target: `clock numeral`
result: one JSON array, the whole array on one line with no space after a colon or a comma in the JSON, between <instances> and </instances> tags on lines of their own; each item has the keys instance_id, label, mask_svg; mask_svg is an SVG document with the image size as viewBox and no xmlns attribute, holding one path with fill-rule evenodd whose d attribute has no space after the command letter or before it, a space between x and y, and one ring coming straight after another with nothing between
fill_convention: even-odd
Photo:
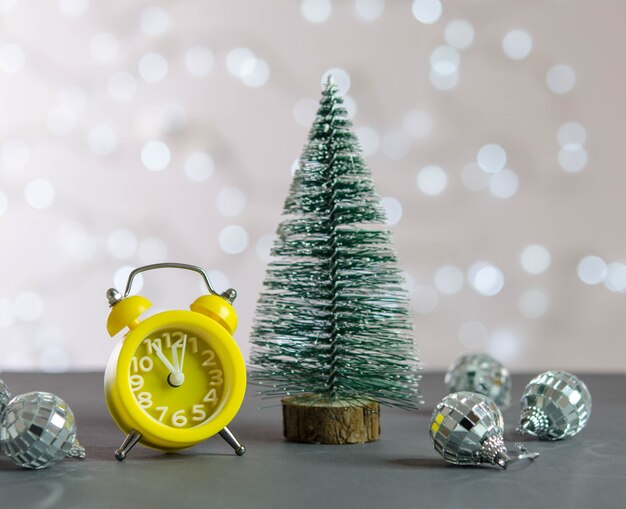
<instances>
[{"instance_id":1,"label":"clock numeral","mask_svg":"<svg viewBox=\"0 0 626 509\"><path fill-rule=\"evenodd\" d=\"M209 404L213 405L217 404L218 401L217 392L215 388L213 388L209 390L209 391L203 399L203 402L209 403Z\"/></svg>"},{"instance_id":2,"label":"clock numeral","mask_svg":"<svg viewBox=\"0 0 626 509\"><path fill-rule=\"evenodd\" d=\"M188 423L188 419L185 415L185 411L184 409L176 411L172 414L171 421L172 425L176 427L183 427Z\"/></svg>"},{"instance_id":3,"label":"clock numeral","mask_svg":"<svg viewBox=\"0 0 626 509\"><path fill-rule=\"evenodd\" d=\"M188 343L190 346L191 352L193 353L197 353L198 349L197 344L197 339L196 337L192 337L188 339Z\"/></svg>"},{"instance_id":4,"label":"clock numeral","mask_svg":"<svg viewBox=\"0 0 626 509\"><path fill-rule=\"evenodd\" d=\"M148 356L144 356L140 359L138 361L136 357L131 358L131 368L135 374L139 371L150 372L153 368L154 364L152 358Z\"/></svg>"},{"instance_id":5,"label":"clock numeral","mask_svg":"<svg viewBox=\"0 0 626 509\"><path fill-rule=\"evenodd\" d=\"M175 345L185 337L185 334L182 332L176 331L171 335L174 340L173 343Z\"/></svg>"},{"instance_id":6,"label":"clock numeral","mask_svg":"<svg viewBox=\"0 0 626 509\"><path fill-rule=\"evenodd\" d=\"M204 407L204 405L194 405L192 409L192 420L195 421L202 421L206 420L207 416Z\"/></svg>"},{"instance_id":7,"label":"clock numeral","mask_svg":"<svg viewBox=\"0 0 626 509\"><path fill-rule=\"evenodd\" d=\"M166 406L158 406L155 408L157 412L161 412L160 417L159 415L158 419L161 423L164 419L168 411L168 407Z\"/></svg>"},{"instance_id":8,"label":"clock numeral","mask_svg":"<svg viewBox=\"0 0 626 509\"><path fill-rule=\"evenodd\" d=\"M137 374L130 376L130 383L132 391L135 392L139 390L143 387L144 383L144 378L140 375Z\"/></svg>"},{"instance_id":9,"label":"clock numeral","mask_svg":"<svg viewBox=\"0 0 626 509\"><path fill-rule=\"evenodd\" d=\"M153 351L152 344L152 340L148 338L143 341L143 342L146 346L147 351L147 355L152 355Z\"/></svg>"},{"instance_id":10,"label":"clock numeral","mask_svg":"<svg viewBox=\"0 0 626 509\"><path fill-rule=\"evenodd\" d=\"M216 369L209 371L209 375L211 375L211 380L208 384L214 386L219 386L223 384L223 374L222 370Z\"/></svg>"},{"instance_id":11,"label":"clock numeral","mask_svg":"<svg viewBox=\"0 0 626 509\"><path fill-rule=\"evenodd\" d=\"M206 355L207 357L203 363L202 364L203 367L208 367L217 365L216 364L215 360L214 362L215 356L215 352L211 350L206 350L202 352L202 355Z\"/></svg>"},{"instance_id":12,"label":"clock numeral","mask_svg":"<svg viewBox=\"0 0 626 509\"><path fill-rule=\"evenodd\" d=\"M166 332L162 334L162 336L165 342L165 347L167 348L171 348L172 342L170 333Z\"/></svg>"},{"instance_id":13,"label":"clock numeral","mask_svg":"<svg viewBox=\"0 0 626 509\"><path fill-rule=\"evenodd\" d=\"M156 349L161 350L162 350L162 343L161 338L156 338L150 341L150 351L154 350L156 344Z\"/></svg>"},{"instance_id":14,"label":"clock numeral","mask_svg":"<svg viewBox=\"0 0 626 509\"><path fill-rule=\"evenodd\" d=\"M145 391L138 394L137 397L139 404L142 408L146 409L150 408L153 404L152 399L152 394L149 392Z\"/></svg>"}]
</instances>

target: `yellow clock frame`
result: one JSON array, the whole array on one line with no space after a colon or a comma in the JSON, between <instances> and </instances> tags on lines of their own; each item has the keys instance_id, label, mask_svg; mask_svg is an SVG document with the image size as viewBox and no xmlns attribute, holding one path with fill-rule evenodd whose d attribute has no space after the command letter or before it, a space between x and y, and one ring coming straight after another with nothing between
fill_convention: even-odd
<instances>
[{"instance_id":1,"label":"yellow clock frame","mask_svg":"<svg viewBox=\"0 0 626 509\"><path fill-rule=\"evenodd\" d=\"M104 385L106 402L113 419L127 436L122 445L114 455L121 462L136 443L164 451L175 451L193 446L219 433L240 457L247 450L237 440L227 426L237 413L244 399L246 384L246 371L243 357L232 335L237 325L237 315L231 304L237 294L232 288L220 294L214 291L205 272L201 268L191 265L176 263L160 263L137 268L130 274L125 293L123 298L114 288L107 291L107 296L112 309L107 321L108 332L112 337L126 327L130 330L112 352L105 372ZM156 332L172 328L178 328L195 333L202 342L208 336L211 340L210 346L221 363L224 383L220 400L210 417L196 426L187 428L177 428L156 420L141 407L133 392L130 380L131 362L138 349L145 339ZM175 268L194 271L202 276L210 293L199 297L191 306L191 310L177 310L163 311L140 322L139 318L152 304L143 296L128 296L135 276L142 272L162 268Z\"/></svg>"}]
</instances>

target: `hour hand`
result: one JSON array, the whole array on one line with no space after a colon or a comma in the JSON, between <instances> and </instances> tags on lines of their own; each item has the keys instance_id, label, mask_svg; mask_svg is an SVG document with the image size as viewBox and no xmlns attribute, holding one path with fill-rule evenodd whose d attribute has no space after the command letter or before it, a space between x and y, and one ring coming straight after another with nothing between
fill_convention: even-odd
<instances>
[{"instance_id":1,"label":"hour hand","mask_svg":"<svg viewBox=\"0 0 626 509\"><path fill-rule=\"evenodd\" d=\"M157 356L165 366L170 372L167 379L168 383L173 387L177 387L181 386L184 382L184 376L182 372L175 368L175 367L167 358L164 354L161 347L158 344L154 343L153 348L157 355Z\"/></svg>"}]
</instances>

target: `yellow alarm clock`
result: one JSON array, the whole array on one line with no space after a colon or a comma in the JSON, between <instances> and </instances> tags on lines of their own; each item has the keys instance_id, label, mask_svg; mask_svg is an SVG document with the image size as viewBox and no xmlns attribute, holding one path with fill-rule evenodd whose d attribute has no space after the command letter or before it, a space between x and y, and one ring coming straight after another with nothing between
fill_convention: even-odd
<instances>
[{"instance_id":1,"label":"yellow alarm clock","mask_svg":"<svg viewBox=\"0 0 626 509\"><path fill-rule=\"evenodd\" d=\"M238 411L243 401L246 385L246 371L243 357L232 335L237 325L238 319L232 303L236 296L235 289L230 289L220 294L214 291L205 272L199 267L177 263L162 263L141 267L130 273L124 296L114 289L107 290L107 298L111 307L107 322L107 330L112 337L127 327L128 331L112 353L107 364L104 382L106 402L113 419L127 436L120 448L114 454L121 462L136 443L164 451L175 451L191 447L219 433L240 457L246 451L227 427ZM190 310L163 311L140 321L140 316L152 306L149 300L141 296L129 296L134 278L141 272L163 268L174 268L194 271L201 275L209 291L191 304Z\"/></svg>"}]
</instances>

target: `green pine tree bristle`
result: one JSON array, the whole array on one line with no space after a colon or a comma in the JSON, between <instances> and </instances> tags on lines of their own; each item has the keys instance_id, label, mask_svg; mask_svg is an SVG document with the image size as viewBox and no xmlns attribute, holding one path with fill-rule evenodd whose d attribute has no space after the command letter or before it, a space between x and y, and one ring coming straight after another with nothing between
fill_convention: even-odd
<instances>
[{"instance_id":1,"label":"green pine tree bristle","mask_svg":"<svg viewBox=\"0 0 626 509\"><path fill-rule=\"evenodd\" d=\"M258 301L252 336L253 379L262 385L261 393L268 397L311 393L323 398L337 398L359 401L368 399L403 408L415 408L421 401L419 386L420 373L407 292L403 289L404 281L371 174L361 156L361 149L336 86L330 80L324 88L319 108L284 206L284 219L279 226L262 293Z\"/></svg>"}]
</instances>

